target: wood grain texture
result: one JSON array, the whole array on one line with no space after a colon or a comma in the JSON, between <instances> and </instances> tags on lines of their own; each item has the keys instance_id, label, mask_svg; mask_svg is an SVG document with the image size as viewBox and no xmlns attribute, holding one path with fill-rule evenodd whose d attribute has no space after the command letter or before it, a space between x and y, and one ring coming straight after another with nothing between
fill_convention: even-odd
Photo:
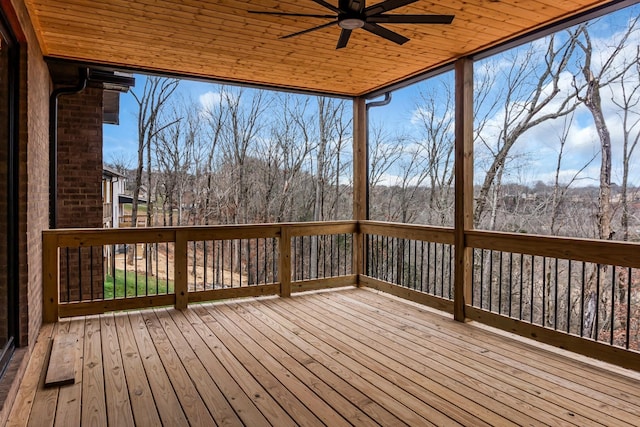
<instances>
[{"instance_id":1,"label":"wood grain texture","mask_svg":"<svg viewBox=\"0 0 640 427\"><path fill-rule=\"evenodd\" d=\"M83 358L85 327L85 318L78 318L76 319L68 320L69 325L68 334L75 336L77 338L75 351L76 355L75 360L75 381L73 385L63 387L59 390L58 403L56 410L55 423L55 427L79 427L81 423L82 386L83 364Z\"/></svg>"},{"instance_id":2,"label":"wood grain texture","mask_svg":"<svg viewBox=\"0 0 640 427\"><path fill-rule=\"evenodd\" d=\"M482 0L435 2L420 1L398 9L395 13L420 14L452 14L456 17L451 25L387 25L393 30L409 38L409 42L400 46L362 30L355 30L346 49L335 50L340 31L337 25L286 40L281 37L328 21L309 18L249 14L249 10L282 11L297 13L325 13L329 11L309 1L185 0L25 0L45 56L116 65L236 82L349 96L360 96L439 67L571 16L607 3L603 0L565 0L557 2L546 0L489 2Z\"/></svg>"},{"instance_id":3,"label":"wood grain texture","mask_svg":"<svg viewBox=\"0 0 640 427\"><path fill-rule=\"evenodd\" d=\"M45 380L45 387L49 387L73 384L75 380L76 346L78 339L75 335L69 334L64 334L58 333L53 341L52 348Z\"/></svg>"},{"instance_id":4,"label":"wood grain texture","mask_svg":"<svg viewBox=\"0 0 640 427\"><path fill-rule=\"evenodd\" d=\"M617 426L640 425L640 373L631 374L585 359L579 360L563 352L540 347L537 343L472 323L455 322L451 316L418 304L361 287L293 295L289 298L257 298L198 305L182 310L166 308L66 320L55 325L45 325L19 394L27 401L17 401L9 426L52 425L107 425L248 425L252 426L323 425L478 425L542 425ZM77 348L84 353L79 375L80 384L44 389L46 349L53 334L78 334Z\"/></svg>"}]
</instances>

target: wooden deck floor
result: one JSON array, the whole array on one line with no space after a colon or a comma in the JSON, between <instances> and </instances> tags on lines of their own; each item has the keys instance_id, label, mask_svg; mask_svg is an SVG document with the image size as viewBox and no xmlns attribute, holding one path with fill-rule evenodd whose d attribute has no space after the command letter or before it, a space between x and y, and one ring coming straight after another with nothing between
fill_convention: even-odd
<instances>
[{"instance_id":1,"label":"wooden deck floor","mask_svg":"<svg viewBox=\"0 0 640 427\"><path fill-rule=\"evenodd\" d=\"M156 426L272 425L335 426L358 425L499 425L640 425L640 381L471 325L458 323L448 318L388 296L361 289L349 289L296 296L194 306L187 310L161 309L79 318L44 327L11 415L10 425L101 426L151 425ZM76 384L44 389L43 384L43 363L51 336L66 333L79 335Z\"/></svg>"}]
</instances>

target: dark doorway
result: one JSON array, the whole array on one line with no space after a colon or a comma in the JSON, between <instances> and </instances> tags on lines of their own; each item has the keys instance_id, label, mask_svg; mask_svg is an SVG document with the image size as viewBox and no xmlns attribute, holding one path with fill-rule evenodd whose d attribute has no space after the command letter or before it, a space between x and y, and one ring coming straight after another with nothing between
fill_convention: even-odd
<instances>
[{"instance_id":1,"label":"dark doorway","mask_svg":"<svg viewBox=\"0 0 640 427\"><path fill-rule=\"evenodd\" d=\"M16 124L18 83L17 79L18 61L18 46L10 31L4 15L0 12L0 377L2 376L16 346L17 326L17 185L17 143Z\"/></svg>"}]
</instances>

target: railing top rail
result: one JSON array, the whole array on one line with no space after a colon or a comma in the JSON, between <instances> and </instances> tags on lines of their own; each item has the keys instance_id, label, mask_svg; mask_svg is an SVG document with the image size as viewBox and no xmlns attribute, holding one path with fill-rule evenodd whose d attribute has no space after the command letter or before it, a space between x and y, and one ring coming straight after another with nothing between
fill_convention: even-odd
<instances>
[{"instance_id":1,"label":"railing top rail","mask_svg":"<svg viewBox=\"0 0 640 427\"><path fill-rule=\"evenodd\" d=\"M204 226L160 227L131 228L127 227L110 229L94 228L79 228L47 230L43 231L43 238L53 239L58 247L76 247L120 244L172 242L176 240L176 233L185 233L188 241L209 240L218 240L260 238L274 238L278 236L283 228L289 229L292 236L327 234L352 233L357 231L357 221L332 221L328 222L254 224L227 224Z\"/></svg>"},{"instance_id":2,"label":"railing top rail","mask_svg":"<svg viewBox=\"0 0 640 427\"><path fill-rule=\"evenodd\" d=\"M450 227L438 227L412 224L396 223L373 221L362 221L359 223L360 231L367 234L374 234L385 235L393 237L416 240L432 241L437 243L454 244L454 230Z\"/></svg>"},{"instance_id":3,"label":"railing top rail","mask_svg":"<svg viewBox=\"0 0 640 427\"><path fill-rule=\"evenodd\" d=\"M480 249L485 249L572 260L636 268L640 268L640 243L632 242L610 241L593 239L575 238L487 231L473 230L465 233L467 246Z\"/></svg>"}]
</instances>

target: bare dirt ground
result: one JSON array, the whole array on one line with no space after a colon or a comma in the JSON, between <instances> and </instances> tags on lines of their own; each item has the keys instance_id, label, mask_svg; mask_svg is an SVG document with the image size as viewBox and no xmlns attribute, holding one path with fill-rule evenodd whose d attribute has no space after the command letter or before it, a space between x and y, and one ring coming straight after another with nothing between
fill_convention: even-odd
<instances>
[{"instance_id":1,"label":"bare dirt ground","mask_svg":"<svg viewBox=\"0 0 640 427\"><path fill-rule=\"evenodd\" d=\"M188 274L187 278L190 291L217 288L247 286L247 280L246 276L226 270L219 270L216 275L212 266L208 266L206 270L206 286L205 283L205 271L203 254L198 250L196 256L196 263L195 267L193 253L191 250L188 257ZM149 267L148 274L159 279L173 281L175 276L174 267L174 254L170 247L168 252L165 248L159 247L158 251L152 252L152 259L147 263L143 257L144 251L144 245L138 244L136 252L137 258L129 255L126 264L126 271L135 271L139 274L143 275L147 274L147 267ZM125 270L125 253L120 253L115 255L115 268L121 270ZM128 251L134 250L131 247Z\"/></svg>"}]
</instances>

